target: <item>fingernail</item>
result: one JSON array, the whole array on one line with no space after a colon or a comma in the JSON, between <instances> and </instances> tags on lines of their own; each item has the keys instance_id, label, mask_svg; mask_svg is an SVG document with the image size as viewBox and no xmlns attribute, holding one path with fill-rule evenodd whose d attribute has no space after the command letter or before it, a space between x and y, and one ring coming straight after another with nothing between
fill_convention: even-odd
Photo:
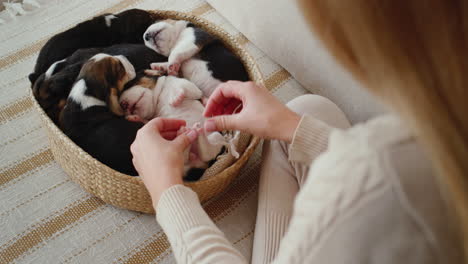
<instances>
[{"instance_id":1,"label":"fingernail","mask_svg":"<svg viewBox=\"0 0 468 264\"><path fill-rule=\"evenodd\" d=\"M217 130L215 121L211 119L206 121L204 126L205 130L205 131L210 132L216 131Z\"/></svg>"},{"instance_id":2,"label":"fingernail","mask_svg":"<svg viewBox=\"0 0 468 264\"><path fill-rule=\"evenodd\" d=\"M195 130L191 130L187 132L187 135L191 141L193 141L197 138L198 134Z\"/></svg>"}]
</instances>

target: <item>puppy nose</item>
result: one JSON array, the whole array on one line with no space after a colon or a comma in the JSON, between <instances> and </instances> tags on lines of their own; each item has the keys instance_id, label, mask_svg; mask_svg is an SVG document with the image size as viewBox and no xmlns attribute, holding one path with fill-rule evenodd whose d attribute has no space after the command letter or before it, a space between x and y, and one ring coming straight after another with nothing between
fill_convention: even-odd
<instances>
[{"instance_id":1,"label":"puppy nose","mask_svg":"<svg viewBox=\"0 0 468 264\"><path fill-rule=\"evenodd\" d=\"M120 103L121 107L124 111L127 110L127 109L129 105L127 101L123 101Z\"/></svg>"},{"instance_id":2,"label":"puppy nose","mask_svg":"<svg viewBox=\"0 0 468 264\"><path fill-rule=\"evenodd\" d=\"M149 41L151 38L151 34L149 33L145 33L144 37L145 41Z\"/></svg>"}]
</instances>

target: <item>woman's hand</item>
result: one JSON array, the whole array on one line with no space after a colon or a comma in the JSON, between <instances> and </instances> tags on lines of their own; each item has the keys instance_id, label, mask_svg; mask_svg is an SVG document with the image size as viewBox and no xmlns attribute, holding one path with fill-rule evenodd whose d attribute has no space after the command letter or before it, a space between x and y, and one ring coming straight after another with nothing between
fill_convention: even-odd
<instances>
[{"instance_id":1,"label":"woman's hand","mask_svg":"<svg viewBox=\"0 0 468 264\"><path fill-rule=\"evenodd\" d=\"M177 136L177 132L181 127L186 125L186 122L182 120L155 118L149 122L138 131L136 138L130 148L133 156L133 163L143 181L151 196L153 201L153 205L156 206L162 193L171 186L183 183L184 152L197 137L198 133L194 130L189 130L185 133Z\"/></svg>"},{"instance_id":2,"label":"woman's hand","mask_svg":"<svg viewBox=\"0 0 468 264\"><path fill-rule=\"evenodd\" d=\"M267 89L252 82L229 81L218 86L209 99L204 113L205 117L213 117L205 122L205 130L209 132L213 131L232 130L238 130L269 139L276 139L291 142L295 131L300 121L300 116L289 109L272 95Z\"/></svg>"}]
</instances>

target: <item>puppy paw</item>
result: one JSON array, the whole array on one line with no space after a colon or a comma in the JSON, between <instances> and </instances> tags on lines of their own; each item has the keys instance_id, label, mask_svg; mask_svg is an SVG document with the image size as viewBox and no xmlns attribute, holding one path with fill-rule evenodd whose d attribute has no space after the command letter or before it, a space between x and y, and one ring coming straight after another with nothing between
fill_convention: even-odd
<instances>
[{"instance_id":1,"label":"puppy paw","mask_svg":"<svg viewBox=\"0 0 468 264\"><path fill-rule=\"evenodd\" d=\"M148 70L150 69L146 70L145 69L144 73L149 76L162 76L166 73L158 70Z\"/></svg>"},{"instance_id":2,"label":"puppy paw","mask_svg":"<svg viewBox=\"0 0 468 264\"><path fill-rule=\"evenodd\" d=\"M152 70L158 71L162 73L166 73L168 72L169 64L168 62L164 62L162 63L151 63L151 65L150 66Z\"/></svg>"},{"instance_id":3,"label":"puppy paw","mask_svg":"<svg viewBox=\"0 0 468 264\"><path fill-rule=\"evenodd\" d=\"M178 76L179 71L180 69L180 65L181 67L180 63L173 63L168 66L168 70L167 71L168 75L177 76Z\"/></svg>"},{"instance_id":4,"label":"puppy paw","mask_svg":"<svg viewBox=\"0 0 468 264\"><path fill-rule=\"evenodd\" d=\"M179 93L171 98L170 99L169 104L173 107L177 107L184 101L185 97L185 92L183 91Z\"/></svg>"},{"instance_id":5,"label":"puppy paw","mask_svg":"<svg viewBox=\"0 0 468 264\"><path fill-rule=\"evenodd\" d=\"M201 98L201 102L204 107L206 107L207 103L208 103L208 99L210 98L204 96Z\"/></svg>"},{"instance_id":6,"label":"puppy paw","mask_svg":"<svg viewBox=\"0 0 468 264\"><path fill-rule=\"evenodd\" d=\"M145 123L147 122L140 117L141 116L135 115L129 115L125 117L126 119L127 120L131 122L141 123Z\"/></svg>"},{"instance_id":7,"label":"puppy paw","mask_svg":"<svg viewBox=\"0 0 468 264\"><path fill-rule=\"evenodd\" d=\"M169 74L167 75L177 76L179 72L180 68L180 63L174 63L165 62L161 63L153 63L150 65L152 70L154 70L164 74L165 73Z\"/></svg>"}]
</instances>

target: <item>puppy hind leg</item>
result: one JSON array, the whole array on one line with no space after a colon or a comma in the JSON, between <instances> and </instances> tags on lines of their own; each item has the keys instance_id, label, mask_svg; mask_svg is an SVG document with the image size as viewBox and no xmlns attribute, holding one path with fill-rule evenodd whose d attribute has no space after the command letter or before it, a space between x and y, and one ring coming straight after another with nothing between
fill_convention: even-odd
<instances>
[{"instance_id":1,"label":"puppy hind leg","mask_svg":"<svg viewBox=\"0 0 468 264\"><path fill-rule=\"evenodd\" d=\"M194 153L190 152L192 153L189 153L189 165L194 168L207 168L207 163L203 161L202 160L199 156Z\"/></svg>"},{"instance_id":2,"label":"puppy hind leg","mask_svg":"<svg viewBox=\"0 0 468 264\"><path fill-rule=\"evenodd\" d=\"M186 98L188 99L197 100L201 99L203 96L203 92L193 83L185 79L180 79L181 85L182 88L184 89Z\"/></svg>"},{"instance_id":3,"label":"puppy hind leg","mask_svg":"<svg viewBox=\"0 0 468 264\"><path fill-rule=\"evenodd\" d=\"M214 132L207 136L203 133L198 137L198 154L201 160L207 162L214 159L219 154L221 150L224 145L223 143L224 139L220 133L216 132ZM221 142L221 144L219 143L217 142Z\"/></svg>"},{"instance_id":4,"label":"puppy hind leg","mask_svg":"<svg viewBox=\"0 0 468 264\"><path fill-rule=\"evenodd\" d=\"M230 137L224 136L220 133L218 132L214 132L207 136L208 143L209 141L211 145L224 146L228 149L228 151L233 157L238 158L239 158L240 154L238 152L236 148L240 134L236 132L234 136Z\"/></svg>"},{"instance_id":5,"label":"puppy hind leg","mask_svg":"<svg viewBox=\"0 0 468 264\"><path fill-rule=\"evenodd\" d=\"M170 92L169 100L169 104L173 107L177 107L184 101L186 97L185 90L181 87L173 87Z\"/></svg>"},{"instance_id":6,"label":"puppy hind leg","mask_svg":"<svg viewBox=\"0 0 468 264\"><path fill-rule=\"evenodd\" d=\"M189 81L185 79L177 79L177 86L173 87L170 91L169 104L174 107L176 107L180 105L185 99L193 100L197 100L202 98L203 94L202 92L196 85Z\"/></svg>"}]
</instances>

